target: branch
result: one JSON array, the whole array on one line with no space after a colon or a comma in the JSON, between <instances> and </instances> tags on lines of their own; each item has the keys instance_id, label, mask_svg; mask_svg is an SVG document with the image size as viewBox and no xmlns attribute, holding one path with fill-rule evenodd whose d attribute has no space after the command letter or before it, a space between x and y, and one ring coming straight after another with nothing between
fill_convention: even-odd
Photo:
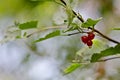
<instances>
[{"instance_id":1,"label":"branch","mask_svg":"<svg viewBox=\"0 0 120 80\"><path fill-rule=\"evenodd\" d=\"M67 34L67 36L76 35L74 34L79 34L81 32L74 32L76 33Z\"/></svg>"},{"instance_id":2,"label":"branch","mask_svg":"<svg viewBox=\"0 0 120 80\"><path fill-rule=\"evenodd\" d=\"M32 33L28 35L27 34L27 38L33 35L34 34L47 30L52 29L65 28L64 26L60 27L61 26L53 26L55 27L51 26L53 27L49 27L41 29ZM90 27L87 29L90 29L97 33L104 38L114 43L119 44L120 42L119 42L108 37L103 34L96 29L94 29ZM81 15L78 15L73 9L72 11L73 13L78 19L79 20L83 23L85 22ZM69 36L81 33L88 33L86 32L80 32L78 29L79 32L68 34L66 35ZM66 2L63 0L59 0L66 6L67 6Z\"/></svg>"},{"instance_id":3,"label":"branch","mask_svg":"<svg viewBox=\"0 0 120 80\"><path fill-rule=\"evenodd\" d=\"M106 36L96 29L90 28L89 26L89 30L90 29L97 33L104 38L114 43L119 44L120 42L117 41L110 38Z\"/></svg>"},{"instance_id":4,"label":"branch","mask_svg":"<svg viewBox=\"0 0 120 80\"><path fill-rule=\"evenodd\" d=\"M85 33L89 33L84 31L80 32L79 30L79 32L71 33L72 34L67 34L67 36L71 36L76 34Z\"/></svg>"},{"instance_id":5,"label":"branch","mask_svg":"<svg viewBox=\"0 0 120 80\"><path fill-rule=\"evenodd\" d=\"M63 0L59 0L66 6L67 6L66 2Z\"/></svg>"},{"instance_id":6,"label":"branch","mask_svg":"<svg viewBox=\"0 0 120 80\"><path fill-rule=\"evenodd\" d=\"M73 13L76 17L77 15L77 17L83 24L84 21L82 17L78 16L76 12L72 10Z\"/></svg>"},{"instance_id":7,"label":"branch","mask_svg":"<svg viewBox=\"0 0 120 80\"><path fill-rule=\"evenodd\" d=\"M48 27L41 29L40 29L26 36L28 38L37 33L47 30L53 29L57 29L60 28L58 29L63 28L67 28L64 26L50 26L52 27Z\"/></svg>"},{"instance_id":8,"label":"branch","mask_svg":"<svg viewBox=\"0 0 120 80\"><path fill-rule=\"evenodd\" d=\"M99 60L98 62L103 62L114 59L120 58L120 56L115 56L117 57L106 58L108 59Z\"/></svg>"},{"instance_id":9,"label":"branch","mask_svg":"<svg viewBox=\"0 0 120 80\"><path fill-rule=\"evenodd\" d=\"M97 33L104 38L114 43L119 44L120 42L119 42L108 37L103 34L96 29L94 29L90 27L88 28L90 29ZM84 23L84 20L81 16L77 15L77 14L73 9L72 11L73 13L78 19L79 20L83 23ZM65 1L61 0L62 3L65 4L66 4ZM76 32L76 34L77 34L77 33Z\"/></svg>"}]
</instances>

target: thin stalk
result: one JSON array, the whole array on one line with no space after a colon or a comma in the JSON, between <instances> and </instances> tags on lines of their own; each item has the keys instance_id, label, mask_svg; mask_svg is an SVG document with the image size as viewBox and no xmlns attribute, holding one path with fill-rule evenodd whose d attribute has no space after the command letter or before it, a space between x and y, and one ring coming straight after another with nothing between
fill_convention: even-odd
<instances>
[{"instance_id":1,"label":"thin stalk","mask_svg":"<svg viewBox=\"0 0 120 80\"><path fill-rule=\"evenodd\" d=\"M94 28L94 32L98 33L100 36L114 43L119 44L120 42L117 41L112 39L109 37L103 34L99 31L95 29Z\"/></svg>"},{"instance_id":2,"label":"thin stalk","mask_svg":"<svg viewBox=\"0 0 120 80\"><path fill-rule=\"evenodd\" d=\"M97 62L105 62L106 61L115 59L120 58L120 56L116 56L116 57L107 58L107 59L100 60Z\"/></svg>"},{"instance_id":3,"label":"thin stalk","mask_svg":"<svg viewBox=\"0 0 120 80\"><path fill-rule=\"evenodd\" d=\"M58 29L63 28L67 28L64 26L50 26L52 27L48 27L41 29L40 29L28 35L27 34L27 38L28 38L37 33L41 32L52 29L56 29L60 28Z\"/></svg>"}]
</instances>

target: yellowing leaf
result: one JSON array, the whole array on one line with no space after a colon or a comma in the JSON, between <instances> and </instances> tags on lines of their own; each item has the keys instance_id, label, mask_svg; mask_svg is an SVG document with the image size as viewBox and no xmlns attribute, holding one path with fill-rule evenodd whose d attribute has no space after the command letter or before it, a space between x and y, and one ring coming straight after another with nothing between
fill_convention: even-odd
<instances>
[{"instance_id":1,"label":"yellowing leaf","mask_svg":"<svg viewBox=\"0 0 120 80\"><path fill-rule=\"evenodd\" d=\"M63 71L65 72L63 73L68 74L72 72L81 66L83 66L79 63L74 63L72 64L67 68Z\"/></svg>"}]
</instances>

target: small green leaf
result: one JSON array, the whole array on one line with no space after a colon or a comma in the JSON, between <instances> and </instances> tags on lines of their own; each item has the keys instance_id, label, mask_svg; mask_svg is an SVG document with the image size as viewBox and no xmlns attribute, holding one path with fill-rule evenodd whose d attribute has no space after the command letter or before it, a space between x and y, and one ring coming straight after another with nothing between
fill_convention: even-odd
<instances>
[{"instance_id":1,"label":"small green leaf","mask_svg":"<svg viewBox=\"0 0 120 80\"><path fill-rule=\"evenodd\" d=\"M37 28L37 25L38 21L31 21L29 22L24 23L20 24L19 25L19 29L25 30L26 29Z\"/></svg>"},{"instance_id":2,"label":"small green leaf","mask_svg":"<svg viewBox=\"0 0 120 80\"><path fill-rule=\"evenodd\" d=\"M22 63L25 63L29 61L31 55L29 54L27 54L23 60Z\"/></svg>"},{"instance_id":3,"label":"small green leaf","mask_svg":"<svg viewBox=\"0 0 120 80\"><path fill-rule=\"evenodd\" d=\"M75 14L74 16L72 9L71 10L71 6L67 5L66 7L66 11L68 19L68 28L70 26L73 21L74 17L75 19Z\"/></svg>"},{"instance_id":4,"label":"small green leaf","mask_svg":"<svg viewBox=\"0 0 120 80\"><path fill-rule=\"evenodd\" d=\"M71 73L72 72L81 66L83 66L79 63L72 63L69 67L64 70L64 73L67 74Z\"/></svg>"},{"instance_id":5,"label":"small green leaf","mask_svg":"<svg viewBox=\"0 0 120 80\"><path fill-rule=\"evenodd\" d=\"M61 34L60 30L55 30L57 31L54 31L48 34L44 37L42 38L37 39L39 40L34 41L34 43L42 41L53 37L60 36Z\"/></svg>"},{"instance_id":6,"label":"small green leaf","mask_svg":"<svg viewBox=\"0 0 120 80\"><path fill-rule=\"evenodd\" d=\"M85 28L92 27L92 28L103 18L101 18L94 20L90 18L88 18L86 22L82 23L81 27Z\"/></svg>"},{"instance_id":7,"label":"small green leaf","mask_svg":"<svg viewBox=\"0 0 120 80\"><path fill-rule=\"evenodd\" d=\"M16 39L20 39L22 37L20 36L16 36Z\"/></svg>"},{"instance_id":8,"label":"small green leaf","mask_svg":"<svg viewBox=\"0 0 120 80\"><path fill-rule=\"evenodd\" d=\"M91 58L91 62L97 62L100 58L113 55L120 54L120 44L116 45L115 47L111 47L104 50L99 53L94 53Z\"/></svg>"},{"instance_id":9,"label":"small green leaf","mask_svg":"<svg viewBox=\"0 0 120 80\"><path fill-rule=\"evenodd\" d=\"M120 30L120 28L113 28L113 30Z\"/></svg>"},{"instance_id":10,"label":"small green leaf","mask_svg":"<svg viewBox=\"0 0 120 80\"><path fill-rule=\"evenodd\" d=\"M72 31L77 30L79 26L75 23L71 23L71 27L70 27L66 30L64 32Z\"/></svg>"},{"instance_id":11,"label":"small green leaf","mask_svg":"<svg viewBox=\"0 0 120 80\"><path fill-rule=\"evenodd\" d=\"M24 32L23 36L26 37L27 36L27 32Z\"/></svg>"}]
</instances>

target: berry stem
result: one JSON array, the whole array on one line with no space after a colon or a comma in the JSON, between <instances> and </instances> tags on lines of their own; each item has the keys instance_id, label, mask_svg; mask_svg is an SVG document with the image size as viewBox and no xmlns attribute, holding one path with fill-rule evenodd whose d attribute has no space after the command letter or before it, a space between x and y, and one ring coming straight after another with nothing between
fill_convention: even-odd
<instances>
[{"instance_id":1,"label":"berry stem","mask_svg":"<svg viewBox=\"0 0 120 80\"><path fill-rule=\"evenodd\" d=\"M87 32L81 31L83 32L77 32L69 34L67 34L67 36L71 36L76 34L85 33L89 33Z\"/></svg>"}]
</instances>

